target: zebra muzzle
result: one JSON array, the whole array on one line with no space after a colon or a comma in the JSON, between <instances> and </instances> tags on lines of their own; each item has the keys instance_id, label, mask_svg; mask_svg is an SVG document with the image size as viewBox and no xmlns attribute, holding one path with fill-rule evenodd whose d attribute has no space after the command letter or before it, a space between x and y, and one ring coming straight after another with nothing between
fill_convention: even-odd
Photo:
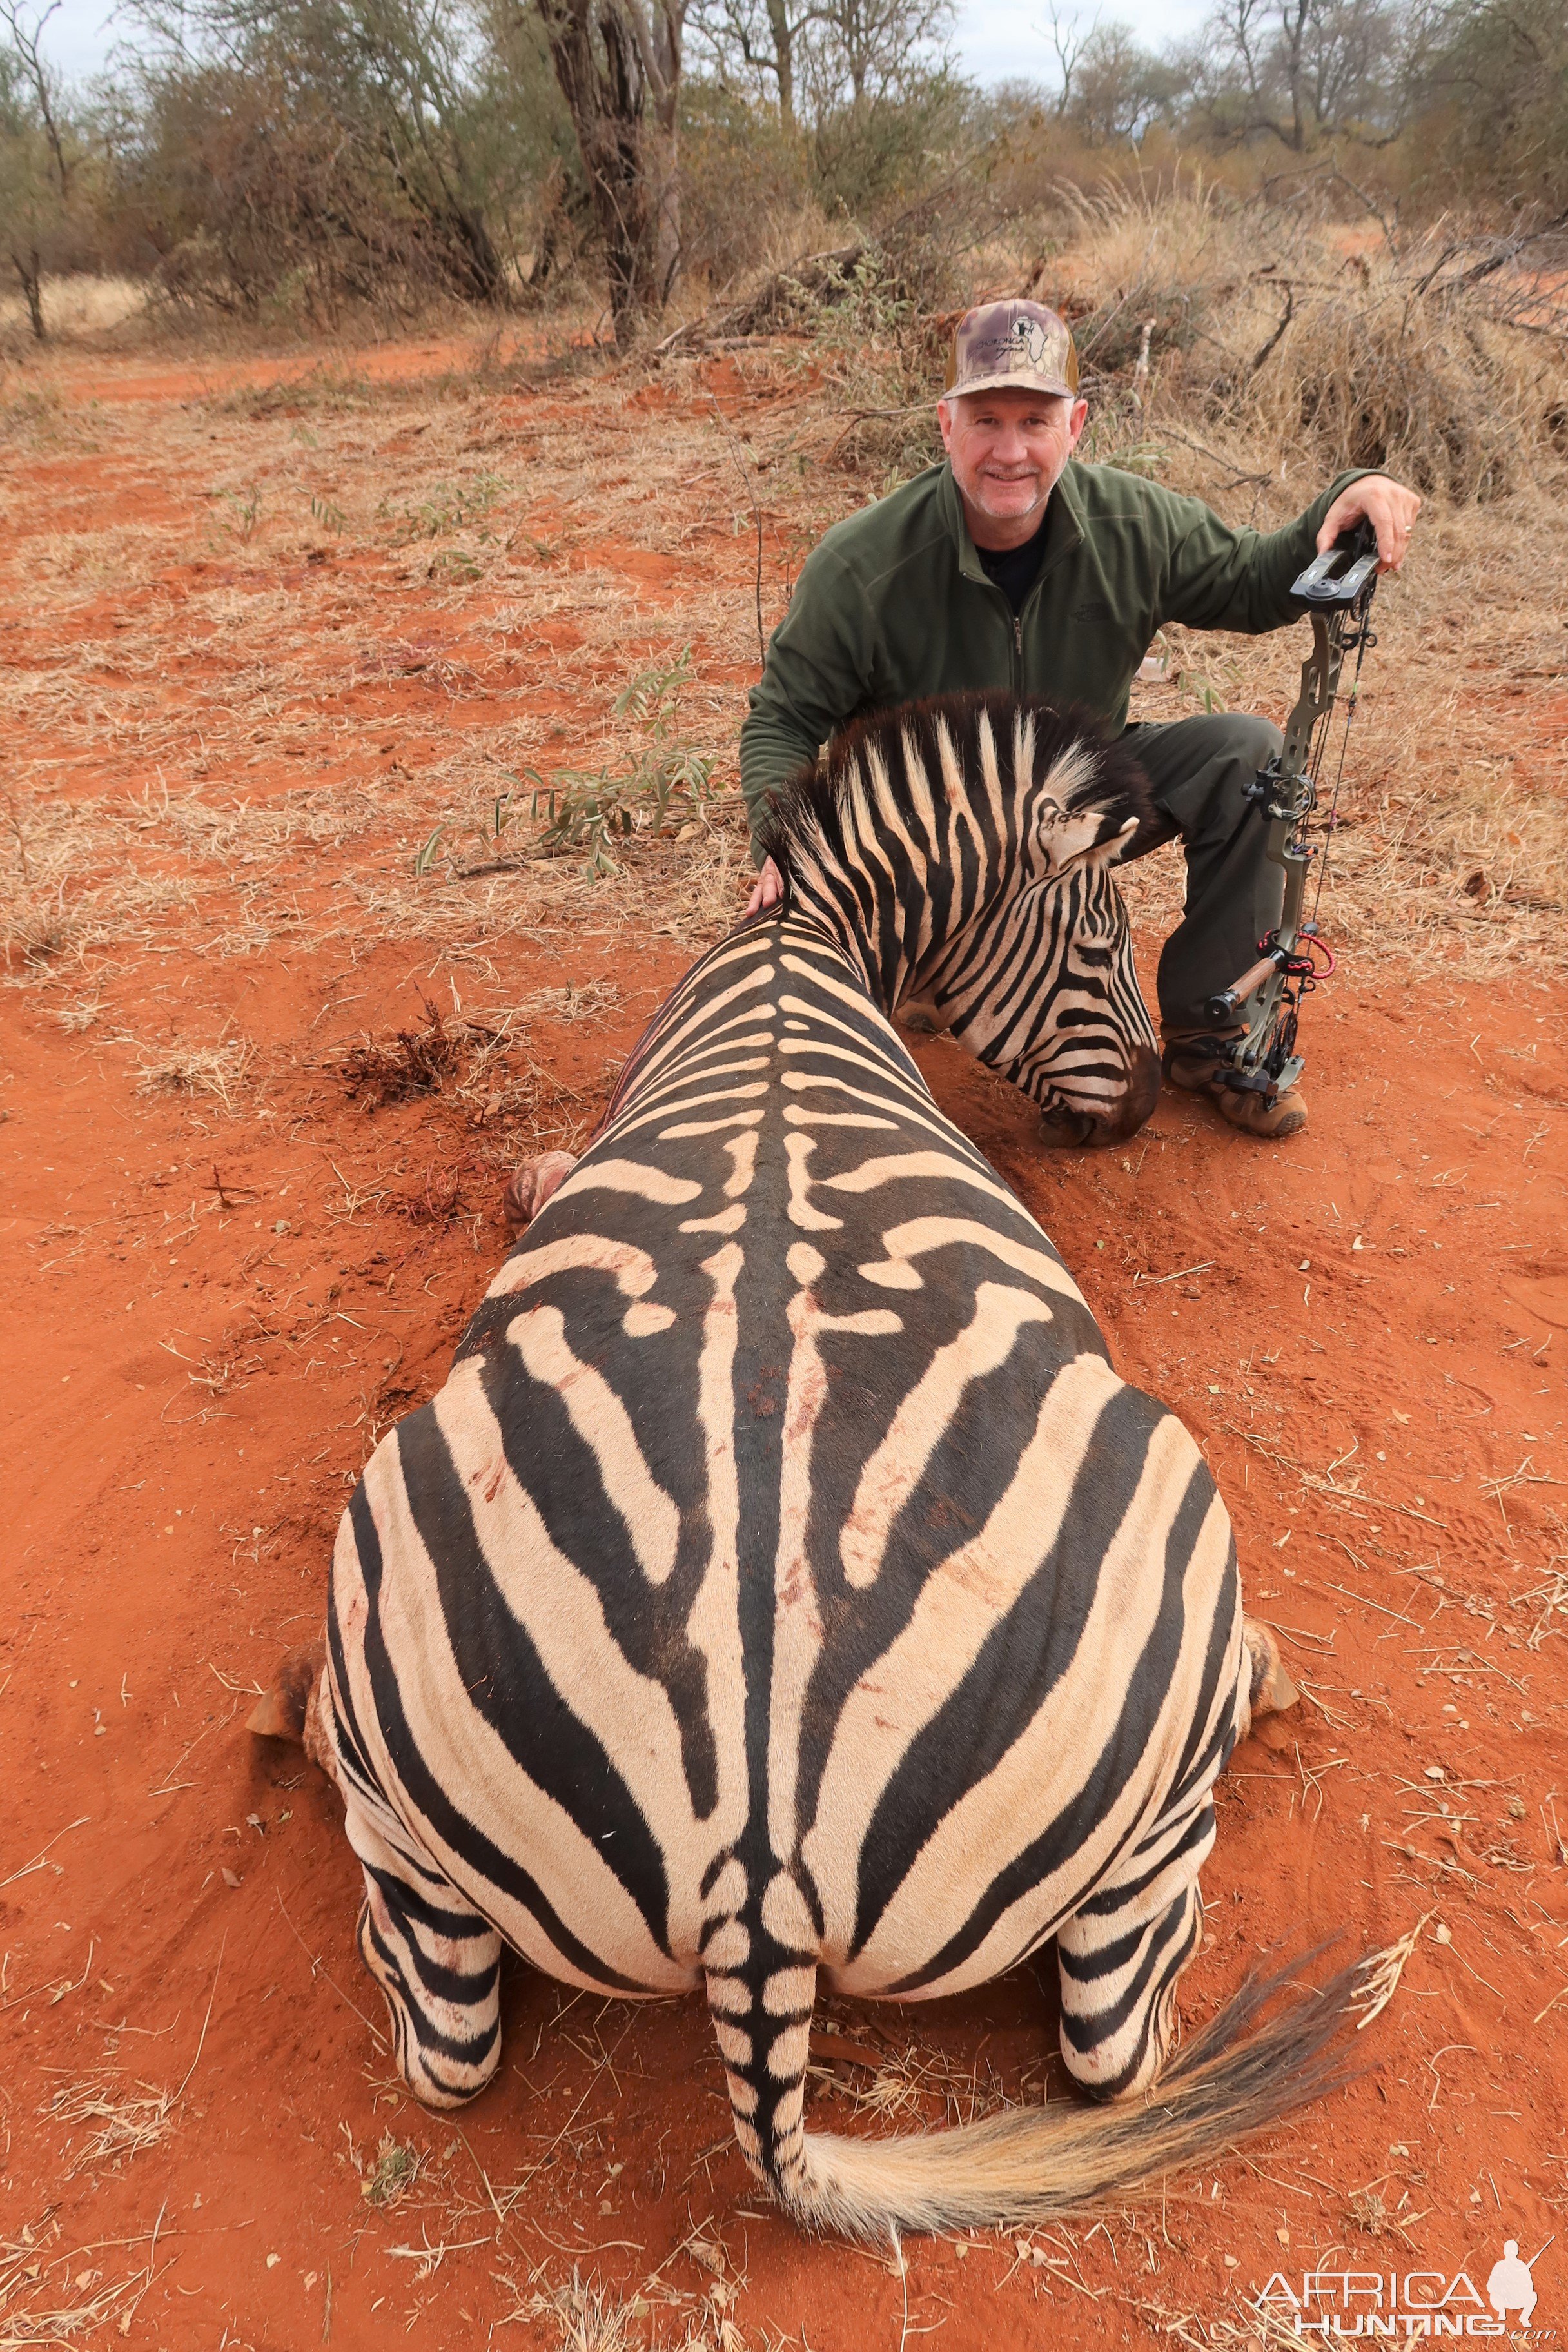
<instances>
[{"instance_id":1,"label":"zebra muzzle","mask_svg":"<svg viewBox=\"0 0 1568 2352\"><path fill-rule=\"evenodd\" d=\"M1121 1095L1102 1113L1077 1108L1067 1103L1046 1104L1041 1116L1041 1139L1048 1147L1091 1150L1105 1148L1127 1139L1148 1120L1159 1097L1162 1070L1158 1053L1151 1046L1133 1046Z\"/></svg>"}]
</instances>

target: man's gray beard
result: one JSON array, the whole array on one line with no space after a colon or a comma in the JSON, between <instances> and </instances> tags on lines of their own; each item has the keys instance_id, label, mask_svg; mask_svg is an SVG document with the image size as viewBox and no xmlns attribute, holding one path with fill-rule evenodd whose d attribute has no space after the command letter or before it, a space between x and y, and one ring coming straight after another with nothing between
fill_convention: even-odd
<instances>
[{"instance_id":1,"label":"man's gray beard","mask_svg":"<svg viewBox=\"0 0 1568 2352\"><path fill-rule=\"evenodd\" d=\"M991 515L991 519L998 521L1016 522L1026 519L1034 514L1047 503L1053 483L1038 493L1026 508L1018 512L1005 515L992 514L991 510L983 507L982 510Z\"/></svg>"}]
</instances>

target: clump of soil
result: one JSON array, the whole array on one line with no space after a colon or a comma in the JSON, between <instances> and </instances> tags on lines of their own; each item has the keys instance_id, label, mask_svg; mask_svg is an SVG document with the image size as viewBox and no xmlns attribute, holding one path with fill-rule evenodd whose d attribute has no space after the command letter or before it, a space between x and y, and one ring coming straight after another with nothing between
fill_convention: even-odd
<instances>
[{"instance_id":1,"label":"clump of soil","mask_svg":"<svg viewBox=\"0 0 1568 2352\"><path fill-rule=\"evenodd\" d=\"M491 1064L505 1042L505 1030L458 1015L447 1018L435 1002L420 991L424 1024L377 1037L369 1035L332 1058L348 1097L369 1114L417 1097L455 1091L471 1083L484 1066Z\"/></svg>"}]
</instances>

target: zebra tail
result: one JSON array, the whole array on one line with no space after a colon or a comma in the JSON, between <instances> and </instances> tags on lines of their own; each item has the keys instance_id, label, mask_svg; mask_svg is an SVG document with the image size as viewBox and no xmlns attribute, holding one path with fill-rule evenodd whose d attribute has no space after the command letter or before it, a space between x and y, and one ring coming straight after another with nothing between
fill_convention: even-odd
<instances>
[{"instance_id":1,"label":"zebra tail","mask_svg":"<svg viewBox=\"0 0 1568 2352\"><path fill-rule=\"evenodd\" d=\"M1066 2102L1016 2110L941 2133L881 2139L785 2132L767 2169L774 2193L801 2225L884 2244L895 2231L942 2231L1037 2223L1136 2196L1164 2175L1213 2162L1232 2147L1365 2072L1348 2055L1347 2036L1356 1998L1366 1999L1365 1963L1344 1969L1318 1990L1289 1984L1300 1961L1248 1980L1209 2024L1174 2056L1154 2085L1123 2102L1095 2105Z\"/></svg>"}]
</instances>

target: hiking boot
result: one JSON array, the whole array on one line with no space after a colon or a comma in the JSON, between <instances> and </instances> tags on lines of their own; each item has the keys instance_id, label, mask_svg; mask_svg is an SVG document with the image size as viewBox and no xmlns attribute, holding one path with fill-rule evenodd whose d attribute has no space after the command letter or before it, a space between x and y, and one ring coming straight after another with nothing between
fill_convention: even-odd
<instances>
[{"instance_id":1,"label":"hiking boot","mask_svg":"<svg viewBox=\"0 0 1568 2352\"><path fill-rule=\"evenodd\" d=\"M1235 1089L1224 1084L1221 1047L1228 1037L1244 1034L1239 1028L1218 1036L1211 1032L1184 1032L1166 1029L1162 1067L1167 1082L1178 1089L1207 1097L1229 1125L1263 1140L1283 1140L1302 1131L1307 1124L1309 1111L1299 1089L1294 1087L1270 1104L1262 1094Z\"/></svg>"}]
</instances>

